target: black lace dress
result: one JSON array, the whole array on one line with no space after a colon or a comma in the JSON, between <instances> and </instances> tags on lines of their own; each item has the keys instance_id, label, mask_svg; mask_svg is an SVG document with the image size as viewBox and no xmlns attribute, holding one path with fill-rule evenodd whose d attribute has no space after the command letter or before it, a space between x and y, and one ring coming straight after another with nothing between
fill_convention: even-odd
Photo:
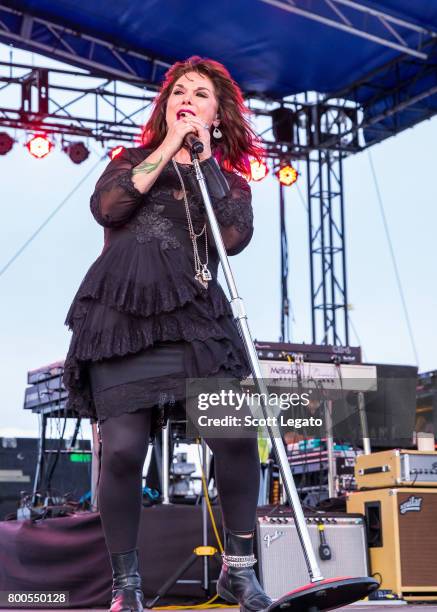
<instances>
[{"instance_id":1,"label":"black lace dress","mask_svg":"<svg viewBox=\"0 0 437 612\"><path fill-rule=\"evenodd\" d=\"M109 164L98 181L90 203L93 216L104 228L104 246L102 252L87 272L74 298L65 322L73 333L64 366L64 384L68 392L67 408L77 415L100 421L108 417L153 407L152 437L160 430L174 406L183 402L185 395L185 378L228 377L240 380L250 373L249 363L227 298L217 280L218 256L209 230L209 268L213 277L205 289L195 278L192 243L189 237L184 202L179 177L170 161L147 194L141 194L132 183L131 170L152 152L140 147L127 149ZM213 158L201 162L210 191L212 202L228 254L237 254L249 243L254 229L250 189L245 179L236 174L220 170ZM205 221L205 213L192 164L177 164L186 188L194 231L200 231ZM113 380L111 385L106 384L106 392L96 391L96 383L103 378ZM218 176L227 188L216 197L214 186ZM198 241L201 260L205 258L204 239ZM176 367L181 355L184 367Z\"/></svg>"}]
</instances>

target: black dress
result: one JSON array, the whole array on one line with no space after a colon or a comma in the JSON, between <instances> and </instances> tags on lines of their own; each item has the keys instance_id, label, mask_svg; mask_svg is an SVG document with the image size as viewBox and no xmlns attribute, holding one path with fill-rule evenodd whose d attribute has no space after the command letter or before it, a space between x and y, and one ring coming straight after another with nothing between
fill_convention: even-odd
<instances>
[{"instance_id":1,"label":"black dress","mask_svg":"<svg viewBox=\"0 0 437 612\"><path fill-rule=\"evenodd\" d=\"M64 366L64 384L68 392L67 408L78 416L88 417L95 421L125 413L153 407L152 436L163 426L173 406L184 403L186 378L225 377L241 380L250 373L250 366L227 298L217 280L219 258L208 228L209 267L213 278L205 289L195 278L194 260L180 181L171 161L167 164L147 194L141 194L132 183L132 169L147 157L152 151L139 147L124 150L122 154L110 162L98 181L90 202L91 211L96 221L104 227L104 246L102 252L87 272L74 298L65 322L73 333ZM237 254L249 243L254 229L250 187L240 175L220 170L214 158L201 162L228 254ZM205 221L205 213L192 164L177 164L186 188L194 230L199 233ZM218 173L228 188L216 198L214 186ZM205 259L204 239L197 242L201 259Z\"/></svg>"}]
</instances>

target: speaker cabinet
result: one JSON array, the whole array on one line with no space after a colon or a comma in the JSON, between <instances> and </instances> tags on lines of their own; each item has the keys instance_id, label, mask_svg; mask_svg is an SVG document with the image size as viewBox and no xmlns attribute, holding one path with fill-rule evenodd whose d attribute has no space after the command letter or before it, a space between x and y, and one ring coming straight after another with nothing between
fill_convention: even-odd
<instances>
[{"instance_id":1,"label":"speaker cabinet","mask_svg":"<svg viewBox=\"0 0 437 612\"><path fill-rule=\"evenodd\" d=\"M356 492L350 495L347 502L348 511L364 514L366 518L371 574L382 581L381 589L390 589L403 599L411 601L437 601L437 489L409 487Z\"/></svg>"}]
</instances>

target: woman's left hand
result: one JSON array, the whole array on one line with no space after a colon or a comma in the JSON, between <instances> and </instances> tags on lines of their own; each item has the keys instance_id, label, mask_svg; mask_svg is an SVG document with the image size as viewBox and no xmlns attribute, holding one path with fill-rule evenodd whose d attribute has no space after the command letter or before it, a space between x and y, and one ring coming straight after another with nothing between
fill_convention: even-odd
<instances>
[{"instance_id":1,"label":"woman's left hand","mask_svg":"<svg viewBox=\"0 0 437 612\"><path fill-rule=\"evenodd\" d=\"M200 161L206 160L212 156L211 147L211 142L210 127L201 119L193 115L189 114L180 119L188 124L193 126L195 132L197 137L202 143L204 147L203 152L199 156Z\"/></svg>"}]
</instances>

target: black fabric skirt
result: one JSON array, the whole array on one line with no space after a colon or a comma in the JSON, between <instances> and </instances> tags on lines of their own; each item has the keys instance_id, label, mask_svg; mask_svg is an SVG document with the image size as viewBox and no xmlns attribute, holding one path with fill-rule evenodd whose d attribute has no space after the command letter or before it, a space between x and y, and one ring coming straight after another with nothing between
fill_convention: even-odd
<instances>
[{"instance_id":1,"label":"black fabric skirt","mask_svg":"<svg viewBox=\"0 0 437 612\"><path fill-rule=\"evenodd\" d=\"M92 395L97 415L97 420L101 422L109 418L142 410L151 410L151 439L155 437L166 424L168 419L186 420L187 380L191 378L186 366L191 345L185 341L161 341L144 350L123 356L119 356L88 363L88 373ZM236 392L240 389L239 381L223 368L219 368L209 380L209 390L218 391L223 388L232 389ZM186 434L187 438L196 436Z\"/></svg>"},{"instance_id":2,"label":"black fabric skirt","mask_svg":"<svg viewBox=\"0 0 437 612\"><path fill-rule=\"evenodd\" d=\"M135 353L88 363L88 371L91 389L99 422L126 413L145 409L152 410L152 436L162 428L170 414L184 415L185 388L187 373L185 368L187 345L185 341L157 342L151 347Z\"/></svg>"}]
</instances>

